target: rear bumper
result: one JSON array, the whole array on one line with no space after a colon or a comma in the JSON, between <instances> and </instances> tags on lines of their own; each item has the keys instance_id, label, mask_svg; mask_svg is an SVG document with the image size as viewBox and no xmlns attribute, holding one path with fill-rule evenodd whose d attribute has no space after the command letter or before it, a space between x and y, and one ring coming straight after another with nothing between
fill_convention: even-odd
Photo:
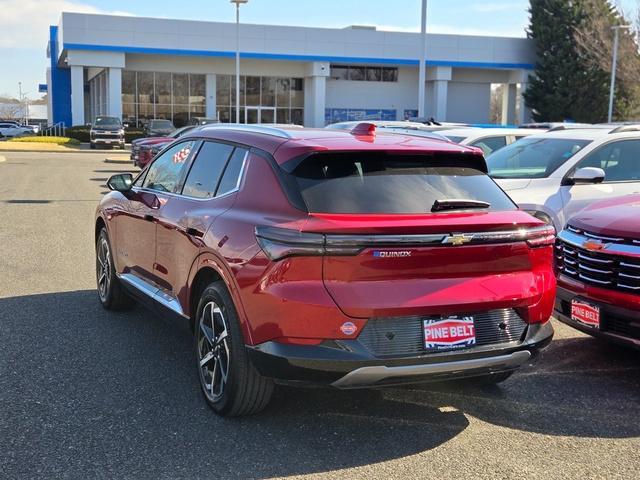
<instances>
[{"instance_id":1,"label":"rear bumper","mask_svg":"<svg viewBox=\"0 0 640 480\"><path fill-rule=\"evenodd\" d=\"M617 344L640 349L640 310L621 307L607 303L598 298L588 295L577 293L562 287L558 287L554 315L558 320L584 333L613 342ZM601 319L601 328L599 329L588 326L571 319L571 300L578 297L600 307Z\"/></svg>"},{"instance_id":2,"label":"rear bumper","mask_svg":"<svg viewBox=\"0 0 640 480\"><path fill-rule=\"evenodd\" d=\"M358 340L324 342L317 346L288 345L274 342L267 342L260 345L247 348L251 361L260 374L287 383L309 383L329 385L339 388L357 388L453 379L477 376L516 369L535 357L537 353L552 341L553 329L550 323L529 325L524 340L517 342L453 351L398 358L381 358L373 356Z\"/></svg>"}]
</instances>

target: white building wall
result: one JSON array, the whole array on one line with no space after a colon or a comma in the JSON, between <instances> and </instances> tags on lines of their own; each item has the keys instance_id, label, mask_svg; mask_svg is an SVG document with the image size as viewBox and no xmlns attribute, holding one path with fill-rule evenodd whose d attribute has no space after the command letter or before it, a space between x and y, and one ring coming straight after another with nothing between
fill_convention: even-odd
<instances>
[{"instance_id":1,"label":"white building wall","mask_svg":"<svg viewBox=\"0 0 640 480\"><path fill-rule=\"evenodd\" d=\"M447 121L454 122L481 123L489 123L490 101L490 84L484 83L459 82L451 81L448 86L447 117Z\"/></svg>"},{"instance_id":2,"label":"white building wall","mask_svg":"<svg viewBox=\"0 0 640 480\"><path fill-rule=\"evenodd\" d=\"M398 71L398 82L376 82L327 79L326 108L365 109L395 109L398 121L404 119L404 110L418 110L418 92L417 88L418 76L418 68L400 67Z\"/></svg>"}]
</instances>

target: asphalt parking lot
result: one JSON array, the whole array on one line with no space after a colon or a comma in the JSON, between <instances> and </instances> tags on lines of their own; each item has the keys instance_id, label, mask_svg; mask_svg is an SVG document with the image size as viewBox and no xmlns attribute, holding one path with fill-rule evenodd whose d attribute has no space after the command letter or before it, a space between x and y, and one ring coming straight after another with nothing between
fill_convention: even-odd
<instances>
[{"instance_id":1,"label":"asphalt parking lot","mask_svg":"<svg viewBox=\"0 0 640 480\"><path fill-rule=\"evenodd\" d=\"M140 307L128 313L108 313L101 308L95 293L92 215L109 176L131 168L119 151L79 154L1 153L0 161L0 478L263 478L307 476L329 478L639 478L640 474L640 353L611 347L556 323L556 337L535 367L527 367L499 387L479 388L439 385L347 392L318 389L280 389L270 407L258 416L228 420L217 418L201 399L188 326L157 318Z\"/></svg>"}]
</instances>

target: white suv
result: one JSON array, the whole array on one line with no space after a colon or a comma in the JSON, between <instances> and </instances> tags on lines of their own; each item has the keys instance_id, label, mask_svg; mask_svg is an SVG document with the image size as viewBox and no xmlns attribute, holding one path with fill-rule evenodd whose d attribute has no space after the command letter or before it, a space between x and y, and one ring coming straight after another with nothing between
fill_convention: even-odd
<instances>
[{"instance_id":1,"label":"white suv","mask_svg":"<svg viewBox=\"0 0 640 480\"><path fill-rule=\"evenodd\" d=\"M487 158L490 174L496 181L522 209L551 224L559 231L564 228L569 218L596 200L640 192L640 126L627 125L618 127L606 126L594 126L589 128L552 131L530 136L495 152Z\"/></svg>"}]
</instances>

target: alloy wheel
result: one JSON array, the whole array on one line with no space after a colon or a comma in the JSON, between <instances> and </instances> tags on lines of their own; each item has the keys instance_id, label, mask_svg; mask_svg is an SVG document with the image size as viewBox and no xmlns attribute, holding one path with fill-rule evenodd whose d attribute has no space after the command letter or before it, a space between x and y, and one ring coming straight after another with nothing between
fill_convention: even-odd
<instances>
[{"instance_id":1,"label":"alloy wheel","mask_svg":"<svg viewBox=\"0 0 640 480\"><path fill-rule=\"evenodd\" d=\"M103 302L106 302L108 297L111 278L111 261L109 251L109 246L108 242L105 238L101 238L98 246L96 258L97 258L97 266L96 264L98 290L100 298Z\"/></svg>"},{"instance_id":2,"label":"alloy wheel","mask_svg":"<svg viewBox=\"0 0 640 480\"><path fill-rule=\"evenodd\" d=\"M230 363L228 325L223 312L216 302L210 301L203 308L199 320L197 344L200 377L207 398L212 402L216 402L222 397L228 379Z\"/></svg>"}]
</instances>

